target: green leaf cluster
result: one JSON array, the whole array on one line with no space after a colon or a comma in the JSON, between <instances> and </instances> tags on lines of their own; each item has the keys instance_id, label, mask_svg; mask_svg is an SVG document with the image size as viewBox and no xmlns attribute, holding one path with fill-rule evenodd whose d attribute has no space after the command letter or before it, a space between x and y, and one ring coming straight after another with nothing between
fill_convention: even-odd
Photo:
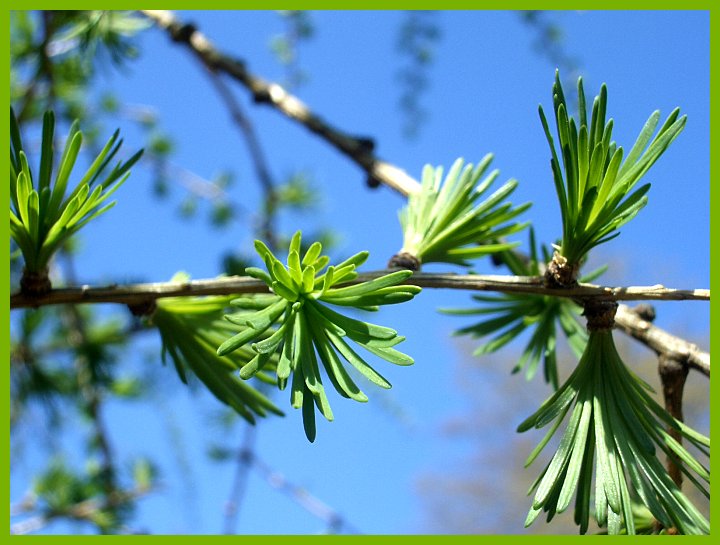
<instances>
[{"instance_id":1,"label":"green leaf cluster","mask_svg":"<svg viewBox=\"0 0 720 545\"><path fill-rule=\"evenodd\" d=\"M580 358L586 346L587 334L584 325L578 321L582 308L571 299L545 295L507 293L492 295L473 295L473 299L483 305L465 309L439 309L443 313L463 316L476 315L489 316L484 320L457 330L455 334L481 338L495 335L475 350L474 355L479 356L495 352L516 338L527 329L534 329L521 357L513 369L513 374L525 370L526 380L531 380L535 375L542 360L544 380L558 389L557 352L557 326L562 330L574 354ZM541 268L532 227L529 232L531 253L527 261L510 251L503 252L498 256L515 276L541 276ZM583 277L581 281L589 281L604 272L605 267ZM550 259L548 249L542 246L544 264Z\"/></svg>"},{"instance_id":2,"label":"green leaf cluster","mask_svg":"<svg viewBox=\"0 0 720 545\"><path fill-rule=\"evenodd\" d=\"M22 253L27 272L39 273L45 270L51 257L65 241L89 222L111 208L115 203L106 201L128 178L130 169L142 155L142 149L126 161L117 163L113 168L108 168L122 144L117 130L107 142L75 187L66 196L70 176L79 153L83 137L77 122L72 124L58 165L57 172L53 179L54 145L54 114L50 111L44 114L39 168L35 176L30 168L14 113L11 108L10 143L10 232Z\"/></svg>"},{"instance_id":3,"label":"green leaf cluster","mask_svg":"<svg viewBox=\"0 0 720 545\"><path fill-rule=\"evenodd\" d=\"M511 203L502 201L516 189L518 181L512 179L481 201L499 174L499 170L493 170L480 182L480 178L487 172L493 157L488 153L475 168L472 164L465 165L462 159L456 160L443 181L443 167L424 166L420 191L408 196L408 204L399 214L404 236L402 252L408 253L422 262L443 262L468 266L468 260L509 249L518 244L497 242L503 237L522 230L528 223L508 223L530 207L530 202L514 208Z\"/></svg>"},{"instance_id":4,"label":"green leaf cluster","mask_svg":"<svg viewBox=\"0 0 720 545\"><path fill-rule=\"evenodd\" d=\"M617 352L610 329L590 332L587 346L578 366L562 387L558 390L531 416L519 425L518 431L544 427L552 423L550 430L529 457L526 465L532 463L559 428L569 412L567 425L559 440L558 449L530 490L536 492L525 525L530 525L543 511L547 513L548 520L567 509L575 496L575 520L582 534L586 532L589 524L591 497L594 493L594 515L598 523L612 534L622 533L635 534L633 507L635 501L640 501L665 528L675 528L683 534L705 534L709 532L709 523L680 490L660 462L657 451L661 451L679 464L687 479L709 498L709 492L702 481L709 483L709 470L696 460L665 428L670 427L709 457L709 439L676 420L649 395L651 389L628 369Z\"/></svg>"},{"instance_id":5,"label":"green leaf cluster","mask_svg":"<svg viewBox=\"0 0 720 545\"><path fill-rule=\"evenodd\" d=\"M113 63L120 65L127 59L132 59L138 56L138 50L131 38L151 26L150 21L129 11L107 10L90 10L78 12L67 18L67 25L62 34L56 38L58 42L64 44L66 49L70 49L77 43L90 60L100 51L106 52Z\"/></svg>"},{"instance_id":6,"label":"green leaf cluster","mask_svg":"<svg viewBox=\"0 0 720 545\"><path fill-rule=\"evenodd\" d=\"M192 372L218 399L229 406L250 423L255 423L255 416L266 416L268 412L283 416L283 412L279 409L260 391L238 377L238 372L253 359L254 353L248 348L238 349L227 355L218 355L216 349L228 335L234 335L249 329L224 320L223 316L229 307L232 296L210 296L206 297L190 297L164 298L157 301L157 307L152 317L152 322L158 329L161 336L163 361L170 357L181 380L188 384L188 371ZM272 378L265 373L257 373L257 379L272 384ZM176 282L188 281L185 273L177 273L172 280ZM277 363L277 357L267 362L267 371L272 371Z\"/></svg>"},{"instance_id":7,"label":"green leaf cluster","mask_svg":"<svg viewBox=\"0 0 720 545\"><path fill-rule=\"evenodd\" d=\"M145 473L142 483L136 479L136 490L117 488L111 498L106 495L105 477L102 465L92 462L88 463L85 472L78 472L68 466L63 459L58 457L50 461L49 467L35 477L33 485L34 507L47 520L62 517L75 521L84 521L93 525L103 534L118 532L132 515L134 506L133 499L136 493L150 490L156 483L157 471L153 465L146 460L138 459L132 461L132 469L136 476L139 467Z\"/></svg>"},{"instance_id":8,"label":"green leaf cluster","mask_svg":"<svg viewBox=\"0 0 720 545\"><path fill-rule=\"evenodd\" d=\"M266 369L273 356L279 355L276 371L278 388L283 389L291 383L291 406L302 409L304 428L308 440L314 441L316 434L314 405L327 420L334 420L322 380L320 364L337 392L343 397L363 402L368 399L354 381L342 363L343 359L374 384L389 389L391 384L369 365L348 343L348 338L372 354L397 365L411 365L414 359L393 348L405 339L392 329L348 317L333 310L327 304L377 311L381 305L396 304L410 300L421 291L419 287L399 284L412 275L410 271L397 271L369 281L343 287L335 287L355 280L358 275L356 268L366 261L369 253L361 252L334 266L329 266L329 256L321 255L322 247L318 242L311 244L301 258L301 234L299 230L291 239L286 267L261 241L255 241L255 247L265 264L266 270L249 267L245 274L263 280L274 293L259 300L242 297L232 302L241 311L226 316L227 320L245 328L221 344L216 352L220 355L230 354L249 343L256 356L240 369L241 378L249 378Z\"/></svg>"},{"instance_id":9,"label":"green leaf cluster","mask_svg":"<svg viewBox=\"0 0 720 545\"><path fill-rule=\"evenodd\" d=\"M588 120L582 78L578 79L578 102L579 120L569 117L568 108L557 71L553 89L553 103L562 163L560 162L543 108L539 107L541 122L552 153L551 166L556 190L560 204L563 228L562 242L559 252L572 265L580 262L590 249L619 235L618 229L633 218L647 202L648 183L634 190L638 182L659 158L683 129L686 123L686 116L679 117L679 108L674 109L653 138L660 119L660 111L651 114L630 151L624 159L624 151L612 140L613 118L606 121L607 103L607 87L603 84L593 103L591 116Z\"/></svg>"}]
</instances>

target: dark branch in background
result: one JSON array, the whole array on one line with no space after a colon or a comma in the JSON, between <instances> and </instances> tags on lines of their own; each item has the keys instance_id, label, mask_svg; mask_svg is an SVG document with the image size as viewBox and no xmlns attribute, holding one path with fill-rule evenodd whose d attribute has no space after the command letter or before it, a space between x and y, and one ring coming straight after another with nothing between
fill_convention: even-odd
<instances>
[{"instance_id":1,"label":"dark branch in background","mask_svg":"<svg viewBox=\"0 0 720 545\"><path fill-rule=\"evenodd\" d=\"M243 438L240 446L237 452L237 461L235 475L227 502L225 508L225 517L224 534L231 535L236 533L236 528L241 508L247 489L249 472L254 452L253 448L256 437L257 427L246 423L244 429Z\"/></svg>"},{"instance_id":2,"label":"dark branch in background","mask_svg":"<svg viewBox=\"0 0 720 545\"><path fill-rule=\"evenodd\" d=\"M224 54L217 50L210 41L191 24L185 24L178 20L172 12L161 10L143 10L142 13L154 21L157 25L166 30L173 40L186 46L211 70L225 73L240 83L249 90L256 102L270 105L288 117L300 123L312 132L321 137L355 162L367 173L369 180L382 183L405 195L417 190L418 186L417 182L398 167L377 158L373 153L374 145L373 140L349 135L333 127L312 112L307 106L276 83L270 83L250 73L247 69L244 61Z\"/></svg>"},{"instance_id":3,"label":"dark branch in background","mask_svg":"<svg viewBox=\"0 0 720 545\"><path fill-rule=\"evenodd\" d=\"M648 305L639 305L632 309L622 305L626 311L620 319L616 319L616 326L631 336L641 341L658 354L658 369L662 385L665 409L677 420L683 422L683 395L686 380L691 367L710 377L710 365L709 354L702 351L695 345L672 335L657 327L650 325L655 317L654 308ZM682 471L676 460L667 455L666 462L668 473L678 487L682 485ZM667 432L681 444L682 436L675 428L669 426Z\"/></svg>"},{"instance_id":4,"label":"dark branch in background","mask_svg":"<svg viewBox=\"0 0 720 545\"><path fill-rule=\"evenodd\" d=\"M246 463L252 468L272 487L284 493L304 509L325 523L328 533L340 533L343 529L346 533L355 534L362 533L357 529L339 513L316 497L310 494L308 490L291 482L281 473L274 470L250 451L246 453Z\"/></svg>"},{"instance_id":5,"label":"dark branch in background","mask_svg":"<svg viewBox=\"0 0 720 545\"><path fill-rule=\"evenodd\" d=\"M254 170L263 192L263 212L259 232L268 245L272 249L276 247L274 228L274 218L277 201L275 186L265 155L251 121L244 113L241 106L225 83L218 72L210 69L211 81L221 97L227 108L235 125L239 128L247 146Z\"/></svg>"},{"instance_id":6,"label":"dark branch in background","mask_svg":"<svg viewBox=\"0 0 720 545\"><path fill-rule=\"evenodd\" d=\"M683 394L686 381L689 371L689 367L663 354L659 356L659 372L662 384L665 408L677 421L684 422L683 407ZM682 472L676 460L668 455L666 461L668 473L678 487L680 488L682 484ZM679 431L670 425L667 429L669 434L677 441L682 443L682 437Z\"/></svg>"},{"instance_id":7,"label":"dark branch in background","mask_svg":"<svg viewBox=\"0 0 720 545\"><path fill-rule=\"evenodd\" d=\"M91 442L98 448L101 456L101 468L100 477L107 502L118 493L117 473L112 449L102 413L102 395L100 389L93 379L92 361L80 352L83 345L87 344L87 326L77 306L69 305L64 308L64 313L70 333L67 341L79 352L75 361L79 391L85 400L85 409L92 423L94 436ZM75 280L74 264L71 255L66 254L66 272L67 280L71 282Z\"/></svg>"},{"instance_id":8,"label":"dark branch in background","mask_svg":"<svg viewBox=\"0 0 720 545\"><path fill-rule=\"evenodd\" d=\"M422 10L411 10L403 12L404 20L400 27L396 45L397 51L405 61L403 65L396 73L400 91L399 105L405 116L403 132L406 137L413 138L417 136L423 123L429 114L421 103L422 96L430 84L430 79L427 73L433 61L433 49L441 34L440 30L435 21L438 12Z\"/></svg>"},{"instance_id":9,"label":"dark branch in background","mask_svg":"<svg viewBox=\"0 0 720 545\"><path fill-rule=\"evenodd\" d=\"M699 370L709 377L710 373L709 355L699 350L697 346L673 336L659 328L654 329L645 343L657 352L658 358L658 368L662 386L665 409L678 421L684 422L683 407L683 393L688 374L691 367ZM623 322L616 325L632 336L637 338L648 335L650 323L655 319L655 313L654 308L648 305L638 305L636 308L629 309ZM683 484L682 472L676 460L667 455L666 461L668 473L679 488ZM682 443L682 435L673 427L668 427L668 433L677 441ZM658 345L666 350L657 349Z\"/></svg>"}]
</instances>

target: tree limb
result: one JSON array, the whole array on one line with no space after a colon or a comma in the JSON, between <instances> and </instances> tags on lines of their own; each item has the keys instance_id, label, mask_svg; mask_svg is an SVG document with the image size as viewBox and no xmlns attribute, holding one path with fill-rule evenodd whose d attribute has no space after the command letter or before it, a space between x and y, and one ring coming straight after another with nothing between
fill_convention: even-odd
<instances>
[{"instance_id":1,"label":"tree limb","mask_svg":"<svg viewBox=\"0 0 720 545\"><path fill-rule=\"evenodd\" d=\"M248 277L231 276L222 278L194 280L185 282L168 282L113 285L96 287L87 285L53 289L42 296L29 296L22 293L11 294L10 309L60 304L100 303L115 303L133 305L167 297L222 295L253 293L266 293L270 290L263 281ZM494 291L508 293L523 293L574 298L596 298L622 301L639 300L710 300L710 290L704 289L684 290L668 288L661 286L609 287L582 283L572 288L554 288L545 286L543 277L500 275L468 275L424 273L416 273L405 283L427 288L457 289L475 291ZM385 270L359 274L357 279L346 284L355 284L374 279L391 271Z\"/></svg>"},{"instance_id":2,"label":"tree limb","mask_svg":"<svg viewBox=\"0 0 720 545\"><path fill-rule=\"evenodd\" d=\"M673 335L666 331L641 318L634 310L625 305L620 305L615 320L617 328L641 342L656 352L659 356L667 358L697 370L709 377L710 373L710 354L701 350L698 346L683 339Z\"/></svg>"},{"instance_id":3,"label":"tree limb","mask_svg":"<svg viewBox=\"0 0 720 545\"><path fill-rule=\"evenodd\" d=\"M375 157L372 152L372 141L352 137L332 127L310 111L308 107L277 84L268 82L248 72L244 62L219 52L205 36L192 26L181 23L172 12L161 10L145 10L141 12L169 33L172 39L187 46L211 69L225 72L249 89L256 101L269 104L290 118L300 123L338 149L364 169L372 180L385 184L406 196L419 190L420 184L402 170ZM673 352L672 348L662 348L666 343L669 347L678 346L673 340L664 337L665 332L648 323L641 327L627 307L621 304L616 317L618 328L660 353ZM689 357L686 363L709 376L709 354L697 351L698 357ZM614 294L616 300L629 300L629 296L634 288L627 288L625 292ZM417 283L420 275L415 275L412 282ZM707 292L705 299L709 299L709 290L701 290ZM692 349L688 354L697 354Z\"/></svg>"},{"instance_id":4,"label":"tree limb","mask_svg":"<svg viewBox=\"0 0 720 545\"><path fill-rule=\"evenodd\" d=\"M355 162L368 174L369 179L382 183L405 195L417 191L419 183L396 166L379 159L373 154L374 144L370 139L349 135L335 128L314 113L301 101L278 84L266 81L248 71L244 61L225 54L216 49L212 42L192 25L183 23L171 12L166 10L141 10L142 14L149 18L168 33L171 39L186 46L212 71L225 73L246 87L251 93L256 102L270 105L288 117L298 122L315 134L321 137Z\"/></svg>"}]
</instances>

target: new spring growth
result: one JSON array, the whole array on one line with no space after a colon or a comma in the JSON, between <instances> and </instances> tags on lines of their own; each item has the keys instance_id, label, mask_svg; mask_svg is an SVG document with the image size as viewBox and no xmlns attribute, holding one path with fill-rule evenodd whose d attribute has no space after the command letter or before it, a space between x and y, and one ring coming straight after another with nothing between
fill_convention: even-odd
<instances>
[{"instance_id":1,"label":"new spring growth","mask_svg":"<svg viewBox=\"0 0 720 545\"><path fill-rule=\"evenodd\" d=\"M357 278L356 268L367 260L369 252L361 252L334 266L328 266L330 258L321 254L322 246L318 241L311 244L305 252L301 252L301 234L299 230L292 238L285 265L260 240L254 243L266 269L248 268L245 273L265 282L274 293L260 298L240 298L231 302L240 311L226 316L227 320L245 328L221 344L217 351L219 355L227 354L249 343L256 356L239 370L241 378L249 378L264 368L274 354L279 356L276 372L278 386L282 391L290 384L292 407L302 409L306 437L312 442L316 436L315 406L327 420L334 420L323 382L325 376L341 396L361 402L368 400L346 367L347 363L364 378L383 388L390 388L390 383L356 352L349 341L378 357L396 365L411 365L413 358L393 348L405 339L393 329L348 317L335 310L330 306L351 307L374 312L381 306L409 301L422 290L418 287L402 283L413 274L409 270L396 271L363 283L346 285Z\"/></svg>"}]
</instances>

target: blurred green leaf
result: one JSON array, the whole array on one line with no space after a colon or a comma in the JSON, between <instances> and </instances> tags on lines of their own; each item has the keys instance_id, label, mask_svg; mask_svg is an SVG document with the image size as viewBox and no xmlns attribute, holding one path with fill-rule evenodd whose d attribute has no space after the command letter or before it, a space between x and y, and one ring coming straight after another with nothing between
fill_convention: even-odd
<instances>
[{"instance_id":1,"label":"blurred green leaf","mask_svg":"<svg viewBox=\"0 0 720 545\"><path fill-rule=\"evenodd\" d=\"M216 348L226 337L248 329L222 319L232 299L230 295L207 297L185 297L160 299L151 321L159 330L163 345L163 361L170 357L182 381L187 383L189 371L204 383L213 395L232 408L248 422L255 423L255 416L266 416L269 411L279 416L283 414L261 391L237 377L237 372L252 361L255 354L249 349L236 350L231 354L220 356L216 353ZM259 381L272 382L267 373L256 373ZM179 273L172 280L180 282L189 277ZM268 360L266 370L271 371L275 365L275 360Z\"/></svg>"}]
</instances>

